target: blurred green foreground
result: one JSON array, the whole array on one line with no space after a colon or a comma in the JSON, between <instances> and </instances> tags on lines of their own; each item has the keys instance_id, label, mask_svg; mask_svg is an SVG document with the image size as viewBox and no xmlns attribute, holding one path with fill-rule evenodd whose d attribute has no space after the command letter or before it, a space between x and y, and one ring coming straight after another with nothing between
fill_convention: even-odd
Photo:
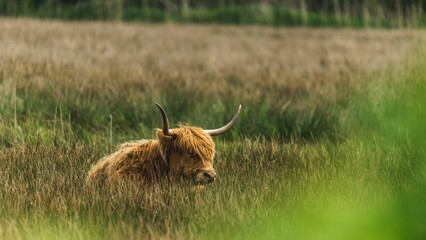
<instances>
[{"instance_id":1,"label":"blurred green foreground","mask_svg":"<svg viewBox=\"0 0 426 240\"><path fill-rule=\"evenodd\" d=\"M274 201L264 208L276 212L270 217L259 219L255 228L241 235L254 239L263 238L282 239L426 239L426 233L426 126L424 122L426 118L426 62L421 58L414 67L409 67L404 70L403 81L393 85L391 92L369 104L364 101L357 107L364 126L353 129L353 135L343 144L334 145L323 158L316 160L329 162L338 161L347 166L336 170L329 182L322 179L306 186L314 189L300 189L306 196L300 198L293 209L288 211L286 206L274 205ZM316 147L322 148L323 143L319 143Z\"/></svg>"}]
</instances>

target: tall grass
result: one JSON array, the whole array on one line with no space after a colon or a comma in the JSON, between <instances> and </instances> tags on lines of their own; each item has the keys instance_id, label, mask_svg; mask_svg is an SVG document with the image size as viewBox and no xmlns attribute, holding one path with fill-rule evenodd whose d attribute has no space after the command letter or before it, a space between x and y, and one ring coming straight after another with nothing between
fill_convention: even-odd
<instances>
[{"instance_id":1,"label":"tall grass","mask_svg":"<svg viewBox=\"0 0 426 240\"><path fill-rule=\"evenodd\" d=\"M417 121L425 112L414 103L423 103L422 82L425 75L424 61L414 51L424 37L421 33L406 31L365 31L318 29L281 29L258 27L195 26L88 23L67 23L43 21L1 19L2 68L0 74L0 133L0 239L136 239L155 238L190 239L268 238L329 239L390 238L400 239L424 237L424 195L421 190L424 185L424 153L421 149L423 128ZM229 120L241 102L244 110L236 127L226 136L215 139L218 153L215 163L219 176L218 181L202 189L178 183L164 182L148 186L125 184L117 186L86 186L84 182L88 170L98 159L114 150L116 144L127 140L153 137L153 129L162 122L153 102L160 102L166 109L173 124L182 121L207 128L216 127Z\"/></svg>"},{"instance_id":2,"label":"tall grass","mask_svg":"<svg viewBox=\"0 0 426 240\"><path fill-rule=\"evenodd\" d=\"M309 145L281 144L264 140L242 139L240 143L219 144L220 155L217 160L217 168L221 174L220 180L202 191L196 192L184 186L178 185L162 184L148 187L120 186L114 189L106 189L98 185L96 189L88 189L84 187L85 174L89 165L103 152L94 146L77 146L72 149L44 147L16 149L3 156L10 161L2 162L2 183L3 189L2 200L2 228L9 229L9 233L3 229L5 237L23 234L22 238L43 238L52 234L52 238L68 235L68 239L91 238L156 237L184 238L188 237L207 238L249 237L269 235L278 236L303 233L290 228L301 218L300 212L310 217L309 209L324 215L328 213L324 208L355 206L372 208L372 203L388 201L395 197L395 189L403 188L404 178L413 174L412 156L406 154L406 150L394 145L366 146L362 142L351 141L337 146L333 143L326 142ZM311 228L308 221L298 228ZM404 164L399 161L403 156ZM316 231L307 233L314 235Z\"/></svg>"}]
</instances>

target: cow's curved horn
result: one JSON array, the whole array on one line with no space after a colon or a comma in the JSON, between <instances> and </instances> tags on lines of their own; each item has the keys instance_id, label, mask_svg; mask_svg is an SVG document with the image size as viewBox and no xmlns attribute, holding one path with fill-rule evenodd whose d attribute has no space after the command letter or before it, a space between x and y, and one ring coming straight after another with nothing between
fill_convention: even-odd
<instances>
[{"instance_id":1,"label":"cow's curved horn","mask_svg":"<svg viewBox=\"0 0 426 240\"><path fill-rule=\"evenodd\" d=\"M240 104L237 112L229 123L222 127L217 129L207 130L203 130L207 133L212 136L217 136L222 134L226 132L232 128L236 123L240 113L241 107L241 105Z\"/></svg>"},{"instance_id":2,"label":"cow's curved horn","mask_svg":"<svg viewBox=\"0 0 426 240\"><path fill-rule=\"evenodd\" d=\"M163 128L162 130L164 135L172 136L172 132L169 128L169 123L167 115L164 109L157 103L156 104L156 105L159 109L161 113L163 122Z\"/></svg>"}]
</instances>

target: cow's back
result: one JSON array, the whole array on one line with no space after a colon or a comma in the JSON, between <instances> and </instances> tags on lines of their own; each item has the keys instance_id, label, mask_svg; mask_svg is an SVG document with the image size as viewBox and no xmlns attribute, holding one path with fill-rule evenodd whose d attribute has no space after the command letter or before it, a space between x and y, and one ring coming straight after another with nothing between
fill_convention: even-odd
<instances>
[{"instance_id":1,"label":"cow's back","mask_svg":"<svg viewBox=\"0 0 426 240\"><path fill-rule=\"evenodd\" d=\"M87 182L106 181L104 180L112 181L125 178L140 179L152 178L155 175L161 170L161 156L158 149L159 145L158 140L141 140L137 141L134 141L121 144L117 151L99 160L90 170L87 178Z\"/></svg>"}]
</instances>

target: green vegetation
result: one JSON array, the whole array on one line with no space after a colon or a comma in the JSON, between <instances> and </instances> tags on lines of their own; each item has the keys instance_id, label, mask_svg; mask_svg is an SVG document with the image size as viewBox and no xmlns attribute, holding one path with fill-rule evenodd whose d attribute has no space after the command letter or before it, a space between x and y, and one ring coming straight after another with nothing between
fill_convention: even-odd
<instances>
[{"instance_id":1,"label":"green vegetation","mask_svg":"<svg viewBox=\"0 0 426 240\"><path fill-rule=\"evenodd\" d=\"M110 0L106 1L92 0L18 0L14 1L0 0L0 14L8 16L25 16L41 18L50 18L72 20L98 20L159 22L241 24L253 24L283 26L308 26L351 27L359 28L366 27L394 28L407 27L424 27L426 23L425 17L426 1L422 0L401 1L397 0L390 1L386 0L365 1L337 0L330 1L304 0L295 1L291 0L269 1L258 0L242 1L226 1L222 0L212 1L169 0L165 1L137 0Z\"/></svg>"},{"instance_id":2,"label":"green vegetation","mask_svg":"<svg viewBox=\"0 0 426 240\"><path fill-rule=\"evenodd\" d=\"M69 23L45 21L2 19L3 35L1 47L3 66L0 75L0 239L127 239L163 238L182 239L421 239L425 237L425 183L424 120L426 63L422 56L424 35L418 32L404 31L308 29L280 29L264 27L149 25L111 23ZM123 185L111 187L85 185L85 178L90 166L120 143L128 140L153 137L153 129L161 124L161 118L153 102L160 102L166 109L173 126L179 121L212 129L230 119L240 102L244 107L238 125L227 136L215 138L218 154L214 164L219 174L219 180L202 190L166 181L150 186Z\"/></svg>"}]
</instances>

